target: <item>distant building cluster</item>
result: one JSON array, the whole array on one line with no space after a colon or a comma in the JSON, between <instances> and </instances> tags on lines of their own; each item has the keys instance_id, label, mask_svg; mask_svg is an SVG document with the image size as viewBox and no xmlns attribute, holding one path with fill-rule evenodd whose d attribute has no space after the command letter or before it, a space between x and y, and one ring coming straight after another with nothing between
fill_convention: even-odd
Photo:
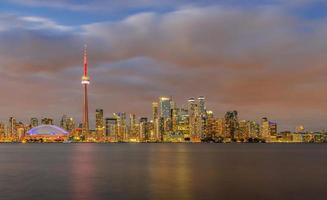
<instances>
[{"instance_id":1,"label":"distant building cluster","mask_svg":"<svg viewBox=\"0 0 327 200\"><path fill-rule=\"evenodd\" d=\"M76 124L74 119L64 114L58 123L59 127L54 124L54 120L50 118L45 118L39 119L34 117L30 119L30 123L26 124L16 121L15 117L10 117L8 123L0 123L0 142L60 142L64 141L89 142L215 142L219 143L238 142L249 142L253 143L262 142L327 142L327 137L325 133L313 133L305 132L304 126L298 126L294 132L287 131L283 132L278 132L277 123L271 121L264 117L259 122L247 120L240 120L237 111L230 111L226 112L223 118L216 118L211 110L207 110L205 97L201 96L197 98L189 98L183 106L178 107L171 97L161 97L156 101L152 103L152 115L150 118L146 117L137 117L136 114L114 113L109 117L105 117L103 109L96 109L95 114L95 129L90 129L86 134L83 128L83 123Z\"/></svg>"}]
</instances>

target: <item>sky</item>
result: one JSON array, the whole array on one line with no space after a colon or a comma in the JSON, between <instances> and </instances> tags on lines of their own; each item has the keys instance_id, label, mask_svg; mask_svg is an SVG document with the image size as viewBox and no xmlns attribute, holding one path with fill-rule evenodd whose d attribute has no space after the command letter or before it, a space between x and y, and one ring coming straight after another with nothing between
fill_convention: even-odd
<instances>
[{"instance_id":1,"label":"sky","mask_svg":"<svg viewBox=\"0 0 327 200\"><path fill-rule=\"evenodd\" d=\"M83 50L84 44L88 44L89 68L91 83L89 88L90 115L93 122L96 108L103 108L106 118L114 112L134 113L138 116L151 116L151 103L158 100L158 96L172 96L177 105L182 106L189 97L205 96L208 109L214 111L215 117L223 117L226 111L238 110L240 119L255 120L259 122L263 116L278 123L280 130L294 130L297 125L304 125L307 130L316 131L327 129L327 0L204 0L200 1L180 0L125 0L2 0L0 6L0 120L7 123L9 116L15 116L19 121L28 122L31 117L53 117L58 124L60 117L64 114L71 116L80 122L82 114L82 88L81 83Z\"/></svg>"}]
</instances>

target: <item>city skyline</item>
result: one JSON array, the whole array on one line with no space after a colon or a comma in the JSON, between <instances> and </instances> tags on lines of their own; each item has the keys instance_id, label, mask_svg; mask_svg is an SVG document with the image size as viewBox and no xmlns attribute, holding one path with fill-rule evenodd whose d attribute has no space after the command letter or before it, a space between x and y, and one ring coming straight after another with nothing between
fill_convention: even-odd
<instances>
[{"instance_id":1,"label":"city skyline","mask_svg":"<svg viewBox=\"0 0 327 200\"><path fill-rule=\"evenodd\" d=\"M294 1L290 3L275 0L260 2L251 0L247 3L216 1L205 1L201 3L193 3L187 0L176 3L172 1L159 5L159 1L148 2L138 1L126 7L123 3L107 2L108 8L99 1L88 1L78 4L63 0L57 2L32 0L25 1L15 0L2 2L0 18L0 62L1 78L0 121L7 122L10 116L15 116L17 120L27 122L33 117L50 117L59 120L63 114L74 117L77 122L82 121L81 100L83 93L80 86L82 45L88 44L89 52L90 76L95 78L90 85L90 120L94 125L96 108L103 108L105 115L119 112L134 113L138 116L151 116L151 103L161 96L173 96L177 105L181 105L190 97L206 96L207 106L218 117L223 118L227 110L235 110L239 111L239 118L259 121L263 116L278 122L279 130L294 130L299 124L313 131L320 131L327 128L327 97L324 91L327 87L326 54L326 31L324 23L326 16L323 11L327 6L323 1Z\"/></svg>"}]
</instances>

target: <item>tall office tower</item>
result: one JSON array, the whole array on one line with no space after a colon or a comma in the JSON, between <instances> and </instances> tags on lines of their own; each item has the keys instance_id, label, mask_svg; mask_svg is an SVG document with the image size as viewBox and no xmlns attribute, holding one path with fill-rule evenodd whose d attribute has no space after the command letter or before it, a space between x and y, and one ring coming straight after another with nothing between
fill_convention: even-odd
<instances>
[{"instance_id":1,"label":"tall office tower","mask_svg":"<svg viewBox=\"0 0 327 200\"><path fill-rule=\"evenodd\" d=\"M113 138L116 142L117 140L117 136L118 138L117 132L118 134L117 118L106 118L105 121L106 129L105 133L106 137L108 137Z\"/></svg>"},{"instance_id":2,"label":"tall office tower","mask_svg":"<svg viewBox=\"0 0 327 200\"><path fill-rule=\"evenodd\" d=\"M53 125L53 119L49 118L42 118L41 120L41 124L46 125Z\"/></svg>"},{"instance_id":3,"label":"tall office tower","mask_svg":"<svg viewBox=\"0 0 327 200\"><path fill-rule=\"evenodd\" d=\"M178 125L177 127L178 121L178 113L179 111L177 107L176 106L172 109L171 110L171 129L175 134L178 130Z\"/></svg>"},{"instance_id":4,"label":"tall office tower","mask_svg":"<svg viewBox=\"0 0 327 200\"><path fill-rule=\"evenodd\" d=\"M195 99L192 97L188 99L187 110L188 108L188 114L191 115L195 112L196 102L195 104Z\"/></svg>"},{"instance_id":5,"label":"tall office tower","mask_svg":"<svg viewBox=\"0 0 327 200\"><path fill-rule=\"evenodd\" d=\"M207 138L213 138L215 135L215 125L216 121L213 115L213 112L211 111L206 111L207 118L205 122L206 122L205 126L206 128L204 130L204 136Z\"/></svg>"},{"instance_id":6,"label":"tall office tower","mask_svg":"<svg viewBox=\"0 0 327 200\"><path fill-rule=\"evenodd\" d=\"M273 122L271 122L265 117L263 118L262 118L261 122L261 126L260 133L262 138L268 141L269 141L271 136L273 136L277 135L277 124Z\"/></svg>"},{"instance_id":7,"label":"tall office tower","mask_svg":"<svg viewBox=\"0 0 327 200\"><path fill-rule=\"evenodd\" d=\"M265 139L269 137L270 137L269 122L267 118L265 117L264 116L261 120L261 125L260 134L263 139Z\"/></svg>"},{"instance_id":8,"label":"tall office tower","mask_svg":"<svg viewBox=\"0 0 327 200\"><path fill-rule=\"evenodd\" d=\"M157 102L153 102L152 105L152 113L153 127L153 131L154 135L153 136L155 140L159 140L160 138L160 129L159 120L160 122L159 117L159 104Z\"/></svg>"},{"instance_id":9,"label":"tall office tower","mask_svg":"<svg viewBox=\"0 0 327 200\"><path fill-rule=\"evenodd\" d=\"M189 132L192 140L198 140L200 136L200 132L199 128L200 122L200 118L198 104L196 103L194 98L189 98L188 102L188 106L189 122Z\"/></svg>"},{"instance_id":10,"label":"tall office tower","mask_svg":"<svg viewBox=\"0 0 327 200\"><path fill-rule=\"evenodd\" d=\"M205 97L204 96L200 96L199 98L198 96L198 103L199 111L201 115L206 115L205 99Z\"/></svg>"},{"instance_id":11,"label":"tall office tower","mask_svg":"<svg viewBox=\"0 0 327 200\"><path fill-rule=\"evenodd\" d=\"M16 134L16 128L15 130L16 126L16 119L14 117L10 117L9 120L9 127L8 134L11 138L12 137Z\"/></svg>"},{"instance_id":12,"label":"tall office tower","mask_svg":"<svg viewBox=\"0 0 327 200\"><path fill-rule=\"evenodd\" d=\"M238 126L238 115L237 111L228 111L230 112L226 112L225 117L225 136L227 138L229 138L233 140L237 139L236 136L237 136Z\"/></svg>"},{"instance_id":13,"label":"tall office tower","mask_svg":"<svg viewBox=\"0 0 327 200\"><path fill-rule=\"evenodd\" d=\"M104 116L103 109L96 109L96 117L95 115L96 121L96 133L97 137L103 137L105 134Z\"/></svg>"},{"instance_id":14,"label":"tall office tower","mask_svg":"<svg viewBox=\"0 0 327 200\"><path fill-rule=\"evenodd\" d=\"M33 128L37 126L38 126L38 119L34 117L32 119L31 117L30 124L32 128Z\"/></svg>"},{"instance_id":15,"label":"tall office tower","mask_svg":"<svg viewBox=\"0 0 327 200\"><path fill-rule=\"evenodd\" d=\"M177 131L182 134L184 135L184 139L188 140L190 139L189 130L189 119L188 110L185 108L180 108L182 109L178 109L177 114Z\"/></svg>"},{"instance_id":16,"label":"tall office tower","mask_svg":"<svg viewBox=\"0 0 327 200\"><path fill-rule=\"evenodd\" d=\"M136 115L134 114L130 114L129 119L129 134L130 136L135 135L136 118Z\"/></svg>"},{"instance_id":17,"label":"tall office tower","mask_svg":"<svg viewBox=\"0 0 327 200\"><path fill-rule=\"evenodd\" d=\"M167 97L160 97L159 101L160 105L160 117L163 117L165 119L170 118L171 114L170 115L171 109L171 99Z\"/></svg>"},{"instance_id":18,"label":"tall office tower","mask_svg":"<svg viewBox=\"0 0 327 200\"><path fill-rule=\"evenodd\" d=\"M115 113L114 112L113 117L117 119L117 130L118 128L117 136L117 140L119 141L123 141L127 140L127 134L126 117L126 113L122 112L123 113Z\"/></svg>"},{"instance_id":19,"label":"tall office tower","mask_svg":"<svg viewBox=\"0 0 327 200\"><path fill-rule=\"evenodd\" d=\"M152 105L152 118L153 120L159 118L159 106L157 102L153 102Z\"/></svg>"},{"instance_id":20,"label":"tall office tower","mask_svg":"<svg viewBox=\"0 0 327 200\"><path fill-rule=\"evenodd\" d=\"M205 98L204 96L200 96L199 98L198 96L198 114L199 118L198 123L198 128L199 132L203 138L205 135L207 122L208 118L206 110L205 102Z\"/></svg>"},{"instance_id":21,"label":"tall office tower","mask_svg":"<svg viewBox=\"0 0 327 200\"><path fill-rule=\"evenodd\" d=\"M140 117L140 127L139 132L140 130L139 135L139 140L141 141L145 141L149 139L148 128L148 124L147 126L148 120L146 117L142 117L141 119Z\"/></svg>"},{"instance_id":22,"label":"tall office tower","mask_svg":"<svg viewBox=\"0 0 327 200\"><path fill-rule=\"evenodd\" d=\"M88 136L89 132L89 127L88 108L88 85L90 84L90 80L88 74L88 64L87 53L87 49L86 44L84 50L83 69L83 74L81 83L83 86L84 91L83 106L83 120L82 135L86 137Z\"/></svg>"}]
</instances>

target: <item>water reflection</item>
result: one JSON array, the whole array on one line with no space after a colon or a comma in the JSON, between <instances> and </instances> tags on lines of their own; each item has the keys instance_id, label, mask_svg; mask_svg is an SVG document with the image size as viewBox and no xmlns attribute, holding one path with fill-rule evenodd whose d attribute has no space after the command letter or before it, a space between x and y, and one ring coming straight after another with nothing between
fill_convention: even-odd
<instances>
[{"instance_id":1,"label":"water reflection","mask_svg":"<svg viewBox=\"0 0 327 200\"><path fill-rule=\"evenodd\" d=\"M156 199L165 196L174 199L192 199L192 177L191 179L192 171L190 164L189 166L189 161L191 154L185 152L185 145L158 145L156 148L155 154L152 154L149 161L151 164L147 166L149 174L149 182L152 183L148 185L151 199Z\"/></svg>"},{"instance_id":2,"label":"water reflection","mask_svg":"<svg viewBox=\"0 0 327 200\"><path fill-rule=\"evenodd\" d=\"M74 144L72 149L71 164L70 173L72 177L70 179L72 182L70 186L72 190L72 194L71 195L73 200L90 199L94 198L94 183L93 178L95 174L95 165L92 152L95 146L91 144Z\"/></svg>"}]
</instances>

